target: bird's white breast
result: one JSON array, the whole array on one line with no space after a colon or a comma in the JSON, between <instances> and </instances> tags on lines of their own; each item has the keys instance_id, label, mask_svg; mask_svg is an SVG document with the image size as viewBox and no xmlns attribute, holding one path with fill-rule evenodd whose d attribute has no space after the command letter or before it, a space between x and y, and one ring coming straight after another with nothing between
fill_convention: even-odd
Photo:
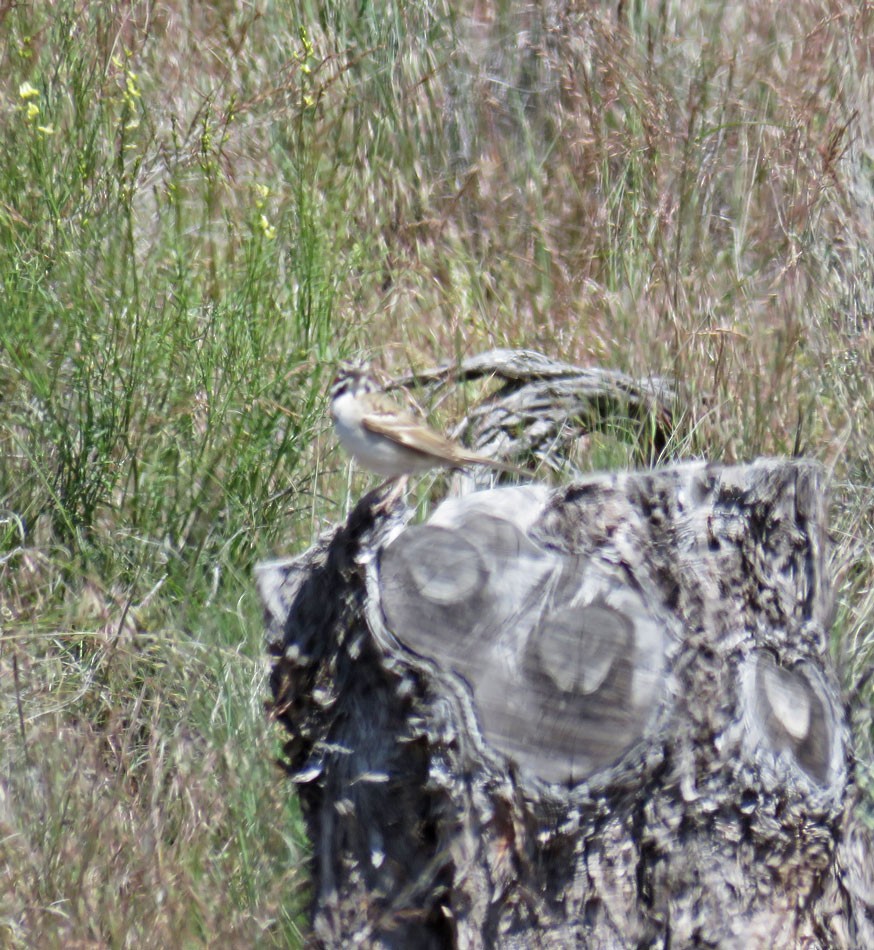
<instances>
[{"instance_id":1,"label":"bird's white breast","mask_svg":"<svg viewBox=\"0 0 874 950\"><path fill-rule=\"evenodd\" d=\"M386 437L369 431L364 426L362 421L366 411L360 399L351 393L344 393L333 400L331 408L336 433L345 450L356 459L358 463L369 470L386 477L393 477L411 472L416 466L411 461L409 452Z\"/></svg>"}]
</instances>

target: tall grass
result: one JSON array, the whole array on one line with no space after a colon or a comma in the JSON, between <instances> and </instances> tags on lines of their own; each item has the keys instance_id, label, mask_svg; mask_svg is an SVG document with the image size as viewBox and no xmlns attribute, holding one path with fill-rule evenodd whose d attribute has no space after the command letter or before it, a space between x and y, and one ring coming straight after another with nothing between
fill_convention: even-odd
<instances>
[{"instance_id":1,"label":"tall grass","mask_svg":"<svg viewBox=\"0 0 874 950\"><path fill-rule=\"evenodd\" d=\"M113 4L0 4L0 273L3 297L0 318L0 730L0 940L4 945L283 946L298 944L306 893L306 855L291 789L273 765L281 738L264 719L265 665L249 569L264 554L304 548L321 524L341 516L346 473L324 432L324 389L335 360L360 350L403 369L497 344L525 344L569 360L679 377L688 395L689 434L671 452L729 460L799 450L822 459L835 473L836 572L841 581L834 647L848 684L858 680L871 656L872 315L874 311L871 9L842 0L778 7L769 3L479 4L471 16L446 0L436 2L199 4L178 0Z\"/></svg>"}]
</instances>

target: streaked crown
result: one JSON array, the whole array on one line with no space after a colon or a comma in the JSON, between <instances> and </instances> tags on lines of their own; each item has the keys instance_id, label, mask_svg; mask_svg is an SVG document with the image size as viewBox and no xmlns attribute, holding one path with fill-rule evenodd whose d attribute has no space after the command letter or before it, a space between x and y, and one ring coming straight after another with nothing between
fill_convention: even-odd
<instances>
[{"instance_id":1,"label":"streaked crown","mask_svg":"<svg viewBox=\"0 0 874 950\"><path fill-rule=\"evenodd\" d=\"M379 392L381 388L371 374L368 366L358 363L347 362L340 365L330 389L330 396L333 401L341 396L349 394L357 397L369 393Z\"/></svg>"}]
</instances>

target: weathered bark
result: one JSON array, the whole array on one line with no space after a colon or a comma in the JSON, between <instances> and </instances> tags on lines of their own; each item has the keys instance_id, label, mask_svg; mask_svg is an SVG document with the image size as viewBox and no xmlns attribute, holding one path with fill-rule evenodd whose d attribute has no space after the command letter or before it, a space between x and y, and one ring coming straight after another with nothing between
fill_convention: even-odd
<instances>
[{"instance_id":1,"label":"weathered bark","mask_svg":"<svg viewBox=\"0 0 874 950\"><path fill-rule=\"evenodd\" d=\"M574 473L572 445L582 432L619 428L641 449L642 461L656 460L674 432L674 409L677 398L673 382L659 376L638 381L617 370L594 367L583 368L552 360L535 351L497 349L399 379L396 385L429 384L488 377L502 384L495 394L474 409L461 427L467 440L487 455L537 458L539 471L551 469L567 475Z\"/></svg>"},{"instance_id":2,"label":"weathered bark","mask_svg":"<svg viewBox=\"0 0 874 950\"><path fill-rule=\"evenodd\" d=\"M646 472L590 476L558 490L536 485L497 489L446 501L424 525L407 526L411 511L375 492L362 500L346 523L297 560L261 565L257 582L267 609L276 715L288 729L287 762L299 790L313 847L313 931L319 944L331 947L801 947L850 948L872 946L870 834L854 819L848 731L839 689L827 652L832 595L826 571L826 499L821 468L807 461L767 460L732 469L696 463Z\"/></svg>"}]
</instances>

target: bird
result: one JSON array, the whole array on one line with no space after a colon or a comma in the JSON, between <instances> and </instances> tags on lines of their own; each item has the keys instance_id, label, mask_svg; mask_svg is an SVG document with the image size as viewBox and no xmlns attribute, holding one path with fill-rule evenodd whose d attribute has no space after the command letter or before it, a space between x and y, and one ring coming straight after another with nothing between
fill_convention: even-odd
<instances>
[{"instance_id":1,"label":"bird","mask_svg":"<svg viewBox=\"0 0 874 950\"><path fill-rule=\"evenodd\" d=\"M436 468L451 469L474 465L486 466L499 471L527 476L524 470L471 451L431 429L407 410L399 408L387 395L367 368L347 365L340 368L330 389L330 410L336 434L345 450L363 467L388 479L417 474Z\"/></svg>"}]
</instances>

